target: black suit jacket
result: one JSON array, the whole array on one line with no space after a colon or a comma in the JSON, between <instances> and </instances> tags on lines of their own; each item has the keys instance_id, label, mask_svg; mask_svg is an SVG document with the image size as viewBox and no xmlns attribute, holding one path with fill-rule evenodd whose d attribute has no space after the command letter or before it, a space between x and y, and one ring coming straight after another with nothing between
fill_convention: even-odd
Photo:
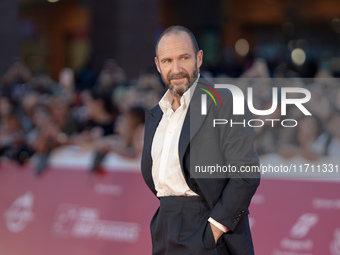
<instances>
[{"instance_id":1,"label":"black suit jacket","mask_svg":"<svg viewBox=\"0 0 340 255\"><path fill-rule=\"evenodd\" d=\"M188 111L183 124L179 142L179 158L183 174L190 189L204 197L211 210L210 216L231 230L222 236L227 246L229 254L252 254L253 250L248 218L248 206L260 182L260 173L254 173L228 172L217 175L211 174L194 173L197 166L234 166L237 170L242 166L251 166L258 165L258 157L253 147L254 131L246 124L251 114L247 111L246 116L232 115L233 104L231 91L224 89L216 89L222 100L222 105L215 105L209 96L207 102L207 115L201 115L201 94L206 92L200 89L203 83L214 86L204 78L200 78L191 99ZM145 137L141 168L144 180L152 192L156 195L155 186L152 177L152 165L151 148L154 135L163 113L158 105L146 112ZM225 125L218 125L213 128L213 119L227 119L229 123ZM235 123L246 123L245 127L241 124L230 126L231 119Z\"/></svg>"}]
</instances>

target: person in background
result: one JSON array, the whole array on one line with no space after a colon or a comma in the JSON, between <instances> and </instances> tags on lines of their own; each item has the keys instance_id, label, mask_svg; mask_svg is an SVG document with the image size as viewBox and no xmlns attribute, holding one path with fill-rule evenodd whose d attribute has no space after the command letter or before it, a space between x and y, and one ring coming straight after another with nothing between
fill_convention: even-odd
<instances>
[{"instance_id":1,"label":"person in background","mask_svg":"<svg viewBox=\"0 0 340 255\"><path fill-rule=\"evenodd\" d=\"M327 130L319 136L313 144L312 146L312 150L316 155L323 156L338 158L340 154L340 111L336 109L334 109L334 111L327 123Z\"/></svg>"},{"instance_id":2,"label":"person in background","mask_svg":"<svg viewBox=\"0 0 340 255\"><path fill-rule=\"evenodd\" d=\"M141 158L142 151L143 147L143 143L144 127L145 117L144 108L140 106L133 106L124 113L117 117L117 123L115 127L115 134L111 136L105 137L105 139L99 139L95 146L96 149L93 163L91 168L92 172L98 170L100 166L103 159L108 152L112 152L116 153L121 156L130 159L136 159Z\"/></svg>"},{"instance_id":3,"label":"person in background","mask_svg":"<svg viewBox=\"0 0 340 255\"><path fill-rule=\"evenodd\" d=\"M75 90L74 92L75 86L75 79L73 70L70 68L64 68L60 71L59 76L59 83L61 91L61 93L60 94L68 101L72 104L74 100L75 96Z\"/></svg>"},{"instance_id":4,"label":"person in background","mask_svg":"<svg viewBox=\"0 0 340 255\"><path fill-rule=\"evenodd\" d=\"M27 143L29 147L34 153L35 174L40 175L47 165L50 154L52 150L65 143L66 143L67 138L61 131L57 124L53 120L50 114L49 108L45 105L40 103L36 105L33 109L32 114L32 121L34 128L28 133L27 138Z\"/></svg>"},{"instance_id":5,"label":"person in background","mask_svg":"<svg viewBox=\"0 0 340 255\"><path fill-rule=\"evenodd\" d=\"M87 112L87 118L84 123L80 123L80 133L74 141L78 144L89 144L93 143L97 139L104 136L112 135L114 132L114 128L117 115L117 111L112 101L112 97L111 93L106 90L94 89L90 91L85 91L82 96L84 104L86 108Z\"/></svg>"},{"instance_id":6,"label":"person in background","mask_svg":"<svg viewBox=\"0 0 340 255\"><path fill-rule=\"evenodd\" d=\"M53 96L49 99L49 103L48 105L51 116L51 117L56 124L65 135L70 136L75 134L78 130L78 122L76 116L73 116L73 112L71 111L70 110L70 99L66 98L62 96Z\"/></svg>"},{"instance_id":7,"label":"person in background","mask_svg":"<svg viewBox=\"0 0 340 255\"><path fill-rule=\"evenodd\" d=\"M114 59L107 59L104 64L103 68L99 74L96 86L97 87L104 90L110 90L115 89L116 86L120 85L124 85L126 82L126 75L124 69L121 68Z\"/></svg>"},{"instance_id":8,"label":"person in background","mask_svg":"<svg viewBox=\"0 0 340 255\"><path fill-rule=\"evenodd\" d=\"M117 122L115 129L115 133L118 134L106 139L102 139L102 145L104 150L111 151L128 158L137 158L141 156L142 149L143 145L143 141L144 127L145 117L144 108L137 106L132 106L126 113L122 114L118 117Z\"/></svg>"},{"instance_id":9,"label":"person in background","mask_svg":"<svg viewBox=\"0 0 340 255\"><path fill-rule=\"evenodd\" d=\"M20 113L19 113L22 125L25 130L27 134L34 126L32 122L32 115L34 107L39 103L39 97L38 93L32 90L32 91L27 92L23 97L21 102L20 103Z\"/></svg>"},{"instance_id":10,"label":"person in background","mask_svg":"<svg viewBox=\"0 0 340 255\"><path fill-rule=\"evenodd\" d=\"M26 89L27 85L31 82L33 77L31 72L24 62L22 60L18 59L9 67L7 71L2 78L1 81L0 91L10 96L10 97L13 101L18 102L20 101L22 95Z\"/></svg>"},{"instance_id":11,"label":"person in background","mask_svg":"<svg viewBox=\"0 0 340 255\"><path fill-rule=\"evenodd\" d=\"M2 95L0 93L0 119L4 118L5 117L9 114L14 111L14 106L11 100L8 96ZM1 127L1 123L0 125Z\"/></svg>"},{"instance_id":12,"label":"person in background","mask_svg":"<svg viewBox=\"0 0 340 255\"><path fill-rule=\"evenodd\" d=\"M13 159L19 163L22 163L31 155L27 152L25 139L26 135L19 118L13 111L2 118L0 132L0 155L9 159Z\"/></svg>"},{"instance_id":13,"label":"person in background","mask_svg":"<svg viewBox=\"0 0 340 255\"><path fill-rule=\"evenodd\" d=\"M278 148L278 152L283 158L288 159L296 157L301 157L308 160L318 160L315 154L312 150L312 146L318 137L323 131L323 127L321 121L315 116L302 116L297 120L299 124L295 129L290 129L295 132L289 136L285 136L290 138L289 140L283 139L284 135L281 136L282 141L277 144L279 144Z\"/></svg>"}]
</instances>

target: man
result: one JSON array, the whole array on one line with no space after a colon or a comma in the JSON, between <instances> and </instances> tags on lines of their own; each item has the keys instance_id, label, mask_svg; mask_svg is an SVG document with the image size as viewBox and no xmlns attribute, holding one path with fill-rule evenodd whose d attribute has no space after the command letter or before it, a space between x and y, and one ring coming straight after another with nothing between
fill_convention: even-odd
<instances>
[{"instance_id":1,"label":"man","mask_svg":"<svg viewBox=\"0 0 340 255\"><path fill-rule=\"evenodd\" d=\"M239 170L241 166L249 166L258 165L258 157L253 148L253 131L248 127L241 125L230 127L213 127L212 122L214 118L232 119L236 122L241 120L241 116L232 116L232 97L230 91L220 89L219 94L223 102L219 107L213 105L210 99L207 105L207 115L201 115L201 94L206 93L197 86L214 86L198 74L203 60L203 52L198 47L196 40L189 29L179 26L174 26L165 30L157 42L155 64L168 90L158 104L151 111L146 113L146 120L142 167L143 178L151 190L160 200L160 205L151 222L151 231L153 248L151 253L155 255L166 254L184 255L193 254L254 254L247 213L250 201L259 184L259 173L248 174L239 172L230 172L214 177L194 172L197 166L226 165L234 166Z\"/></svg>"}]
</instances>

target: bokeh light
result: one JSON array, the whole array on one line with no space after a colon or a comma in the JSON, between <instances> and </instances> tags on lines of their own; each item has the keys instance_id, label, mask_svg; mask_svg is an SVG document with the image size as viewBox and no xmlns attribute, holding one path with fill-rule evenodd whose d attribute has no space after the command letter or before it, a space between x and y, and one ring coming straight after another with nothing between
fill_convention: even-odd
<instances>
[{"instance_id":1,"label":"bokeh light","mask_svg":"<svg viewBox=\"0 0 340 255\"><path fill-rule=\"evenodd\" d=\"M304 64L306 59L306 55L304 50L300 48L297 48L293 50L291 54L291 58L293 63L299 66Z\"/></svg>"},{"instance_id":2,"label":"bokeh light","mask_svg":"<svg viewBox=\"0 0 340 255\"><path fill-rule=\"evenodd\" d=\"M244 39L239 39L235 44L235 50L237 54L241 56L245 56L249 53L249 49L250 49L248 41Z\"/></svg>"}]
</instances>

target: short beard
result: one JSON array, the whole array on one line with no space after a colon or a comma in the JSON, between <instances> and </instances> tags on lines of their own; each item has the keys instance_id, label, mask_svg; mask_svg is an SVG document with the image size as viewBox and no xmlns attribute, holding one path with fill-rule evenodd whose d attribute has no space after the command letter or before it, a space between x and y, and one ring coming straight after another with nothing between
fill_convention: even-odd
<instances>
[{"instance_id":1,"label":"short beard","mask_svg":"<svg viewBox=\"0 0 340 255\"><path fill-rule=\"evenodd\" d=\"M186 72L181 72L177 74L169 74L165 80L165 78L162 74L161 76L163 81L168 89L176 96L181 96L193 85L196 80L198 76L198 70L196 66L191 76ZM179 78L185 78L188 80L187 81L183 86L179 87L176 87L170 83L172 79L177 79Z\"/></svg>"}]
</instances>

